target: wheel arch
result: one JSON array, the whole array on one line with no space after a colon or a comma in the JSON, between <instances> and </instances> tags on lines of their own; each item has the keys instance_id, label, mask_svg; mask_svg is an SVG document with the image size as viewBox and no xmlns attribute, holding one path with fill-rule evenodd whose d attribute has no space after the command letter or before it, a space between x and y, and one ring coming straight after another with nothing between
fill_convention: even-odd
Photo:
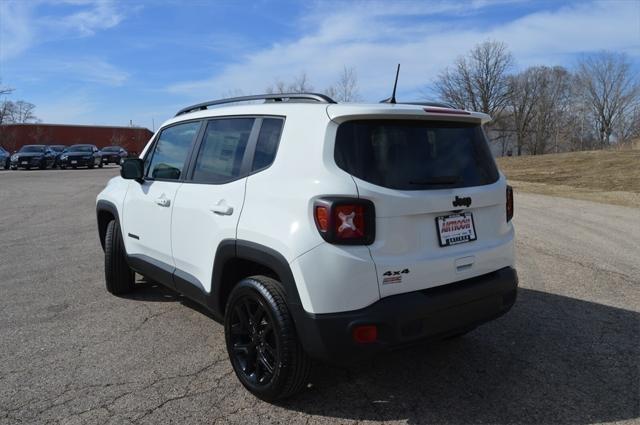
<instances>
[{"instance_id":1,"label":"wheel arch","mask_svg":"<svg viewBox=\"0 0 640 425\"><path fill-rule=\"evenodd\" d=\"M224 316L227 299L234 286L243 278L255 275L265 275L279 281L282 285L285 292L287 303L295 320L295 312L302 306L294 278L288 262L283 255L271 248L249 241L228 239L222 241L219 245L215 256L212 278L212 288L211 292L214 296L213 303L209 306L219 315Z\"/></svg>"},{"instance_id":2,"label":"wheel arch","mask_svg":"<svg viewBox=\"0 0 640 425\"><path fill-rule=\"evenodd\" d=\"M114 219L120 222L119 215L117 208L113 203L105 200L98 200L96 207L96 211L98 230L100 243L104 251L105 245L105 240L106 230L109 222Z\"/></svg>"}]
</instances>

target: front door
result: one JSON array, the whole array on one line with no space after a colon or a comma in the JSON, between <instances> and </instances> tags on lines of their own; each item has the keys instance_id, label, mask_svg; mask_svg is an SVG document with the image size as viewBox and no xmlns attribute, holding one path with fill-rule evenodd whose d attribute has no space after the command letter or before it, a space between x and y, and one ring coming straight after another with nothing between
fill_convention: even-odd
<instances>
[{"instance_id":1,"label":"front door","mask_svg":"<svg viewBox=\"0 0 640 425\"><path fill-rule=\"evenodd\" d=\"M162 130L156 142L145 158L145 177L143 183L131 181L124 201L122 230L128 255L152 264L156 267L171 273L174 267L171 251L171 217L176 194L183 181L183 172L186 168L187 158L200 127L201 121L193 121L175 125Z\"/></svg>"}]
</instances>

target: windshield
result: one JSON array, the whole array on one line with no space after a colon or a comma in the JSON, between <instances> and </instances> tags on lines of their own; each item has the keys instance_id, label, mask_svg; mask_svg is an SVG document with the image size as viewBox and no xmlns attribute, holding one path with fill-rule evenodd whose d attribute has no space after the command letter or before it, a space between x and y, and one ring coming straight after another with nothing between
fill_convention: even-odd
<instances>
[{"instance_id":1,"label":"windshield","mask_svg":"<svg viewBox=\"0 0 640 425\"><path fill-rule=\"evenodd\" d=\"M29 153L44 152L45 148L44 146L40 145L25 145L27 146L23 146L20 150L20 152L25 153Z\"/></svg>"},{"instance_id":2,"label":"windshield","mask_svg":"<svg viewBox=\"0 0 640 425\"><path fill-rule=\"evenodd\" d=\"M92 152L92 147L88 145L74 145L69 148L68 147L68 151L75 152Z\"/></svg>"},{"instance_id":3,"label":"windshield","mask_svg":"<svg viewBox=\"0 0 640 425\"><path fill-rule=\"evenodd\" d=\"M341 124L337 132L335 150L335 159L338 166L354 176L371 183L392 189L413 190L466 187L484 185L498 181L498 171L487 144L480 124L434 121L385 120L368 120L364 121L352 121Z\"/></svg>"},{"instance_id":4,"label":"windshield","mask_svg":"<svg viewBox=\"0 0 640 425\"><path fill-rule=\"evenodd\" d=\"M59 152L63 151L64 148L65 150L65 146L61 145L53 145L49 146L49 148L54 151Z\"/></svg>"},{"instance_id":5,"label":"windshield","mask_svg":"<svg viewBox=\"0 0 640 425\"><path fill-rule=\"evenodd\" d=\"M121 148L116 146L112 146L110 147L106 147L102 149L102 151L107 152L118 152Z\"/></svg>"}]
</instances>

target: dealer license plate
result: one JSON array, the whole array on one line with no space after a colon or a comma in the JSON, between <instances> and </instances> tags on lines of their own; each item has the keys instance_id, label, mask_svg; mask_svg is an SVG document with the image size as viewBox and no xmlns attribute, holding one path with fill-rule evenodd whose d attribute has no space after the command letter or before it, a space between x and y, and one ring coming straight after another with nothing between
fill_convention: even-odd
<instances>
[{"instance_id":1,"label":"dealer license plate","mask_svg":"<svg viewBox=\"0 0 640 425\"><path fill-rule=\"evenodd\" d=\"M21 164L24 165L28 164L28 161L22 161Z\"/></svg>"},{"instance_id":2,"label":"dealer license plate","mask_svg":"<svg viewBox=\"0 0 640 425\"><path fill-rule=\"evenodd\" d=\"M77 164L77 160L73 160L72 159L71 164Z\"/></svg>"},{"instance_id":3,"label":"dealer license plate","mask_svg":"<svg viewBox=\"0 0 640 425\"><path fill-rule=\"evenodd\" d=\"M441 216L436 218L439 240L439 245L442 247L473 241L477 239L475 229L472 213L468 212L445 216Z\"/></svg>"}]
</instances>

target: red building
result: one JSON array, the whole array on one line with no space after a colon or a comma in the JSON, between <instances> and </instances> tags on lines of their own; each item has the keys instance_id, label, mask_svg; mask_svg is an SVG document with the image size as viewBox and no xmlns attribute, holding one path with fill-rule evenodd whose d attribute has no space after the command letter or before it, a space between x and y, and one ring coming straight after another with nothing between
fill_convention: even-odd
<instances>
[{"instance_id":1,"label":"red building","mask_svg":"<svg viewBox=\"0 0 640 425\"><path fill-rule=\"evenodd\" d=\"M100 148L112 145L118 145L123 147L131 153L140 153L153 134L148 128L134 127L120 127L58 124L39 124L12 124L0 125L0 145L10 152L20 149L23 145L32 144L41 144L50 145L55 144L68 145L84 143L93 144Z\"/></svg>"}]
</instances>

